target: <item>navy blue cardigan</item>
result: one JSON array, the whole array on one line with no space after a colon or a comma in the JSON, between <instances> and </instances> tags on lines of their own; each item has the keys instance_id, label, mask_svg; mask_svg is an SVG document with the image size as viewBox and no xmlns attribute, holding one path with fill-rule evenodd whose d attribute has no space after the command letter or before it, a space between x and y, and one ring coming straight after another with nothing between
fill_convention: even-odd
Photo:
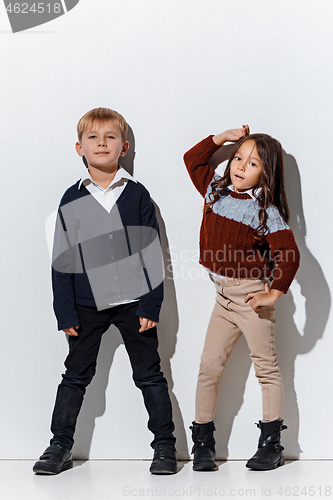
<instances>
[{"instance_id":1,"label":"navy blue cardigan","mask_svg":"<svg viewBox=\"0 0 333 500\"><path fill-rule=\"evenodd\" d=\"M53 253L52 278L52 283L54 300L53 304L58 323L58 329L61 330L80 325L76 308L76 304L96 307L96 303L82 257L82 250L80 246L74 245L67 255L70 255L71 263L67 268L63 261L59 266ZM116 202L116 208L120 216L125 234L127 226L133 231L133 226L152 228L151 233L160 234L154 206L147 190L141 183L129 181ZM59 242L64 234L69 242L67 223L75 225L76 221L63 220L66 208L76 205L71 203L89 196L89 203L93 208L92 217L96 217L96 225L107 216L107 211L100 205L83 185L78 188L80 180L65 192L60 202L54 240L54 249L60 246ZM132 297L139 299L137 315L158 323L160 310L163 299L163 269L157 273L162 277L152 288L145 267L143 271L147 279L149 291L138 297ZM112 240L108 240L109 235L104 235L89 241L95 241L94 252L99 251L102 244L110 245ZM82 261L78 267L76 263L73 269L73 247L78 260Z\"/></svg>"}]
</instances>

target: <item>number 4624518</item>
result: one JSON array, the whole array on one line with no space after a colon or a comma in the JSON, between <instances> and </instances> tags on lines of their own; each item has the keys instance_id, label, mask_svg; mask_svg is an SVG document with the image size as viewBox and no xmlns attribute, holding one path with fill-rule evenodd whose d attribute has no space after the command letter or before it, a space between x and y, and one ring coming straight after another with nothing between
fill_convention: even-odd
<instances>
[{"instance_id":1,"label":"number 4624518","mask_svg":"<svg viewBox=\"0 0 333 500\"><path fill-rule=\"evenodd\" d=\"M21 3L18 2L14 3L9 3L6 9L9 13L32 13L36 14L49 13L53 12L54 14L61 13L61 3L55 3L54 4L48 3L34 3L30 6L26 3Z\"/></svg>"}]
</instances>

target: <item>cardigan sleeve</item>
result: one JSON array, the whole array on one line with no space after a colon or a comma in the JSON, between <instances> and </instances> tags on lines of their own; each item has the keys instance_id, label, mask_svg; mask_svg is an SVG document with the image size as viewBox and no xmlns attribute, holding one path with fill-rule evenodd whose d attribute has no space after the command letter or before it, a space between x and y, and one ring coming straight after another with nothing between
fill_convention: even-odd
<instances>
[{"instance_id":1,"label":"cardigan sleeve","mask_svg":"<svg viewBox=\"0 0 333 500\"><path fill-rule=\"evenodd\" d=\"M71 244L68 228L69 218L64 216L60 205L55 229L53 250L52 263L53 308L58 322L58 330L64 330L64 329L80 325L75 303L74 280L74 276L77 271L82 272L79 256L77 254L77 248Z\"/></svg>"},{"instance_id":2,"label":"cardigan sleeve","mask_svg":"<svg viewBox=\"0 0 333 500\"><path fill-rule=\"evenodd\" d=\"M192 181L195 186L201 195L204 197L208 187L214 176L214 169L207 163L211 157L221 146L218 146L213 140L213 135L210 135L190 149L184 156L184 161Z\"/></svg>"},{"instance_id":3,"label":"cardigan sleeve","mask_svg":"<svg viewBox=\"0 0 333 500\"><path fill-rule=\"evenodd\" d=\"M147 190L142 198L141 213L142 255L145 275L149 286L149 292L140 297L139 306L137 310L137 315L155 322L159 322L159 316L164 294L164 288L163 281L164 273L162 253L160 242L159 228L156 216L155 208Z\"/></svg>"}]
</instances>

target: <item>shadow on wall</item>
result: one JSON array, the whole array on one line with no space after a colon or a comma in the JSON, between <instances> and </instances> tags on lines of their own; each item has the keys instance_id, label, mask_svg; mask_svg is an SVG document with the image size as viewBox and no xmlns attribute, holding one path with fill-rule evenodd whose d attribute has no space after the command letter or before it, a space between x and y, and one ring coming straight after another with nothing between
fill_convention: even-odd
<instances>
[{"instance_id":1,"label":"shadow on wall","mask_svg":"<svg viewBox=\"0 0 333 500\"><path fill-rule=\"evenodd\" d=\"M96 375L87 389L83 405L78 420L75 435L75 442L73 452L74 457L85 459L89 458L90 450L95 427L95 419L104 415L106 408L106 392L115 352L123 342L120 334L115 327L111 326L109 330L103 335L98 358ZM172 269L168 261L167 250L169 246L164 222L160 213L158 206L154 203L160 229L161 243L165 266L169 264L165 271L164 292L164 299L158 327L159 349L162 370L168 382L169 392L172 404L174 421L176 429L175 434L179 448L187 449L185 429L177 399L172 390L173 384L170 361L174 354L177 338L178 327L179 323ZM129 127L128 138L130 145L127 155L119 161L122 167L132 175L134 170L135 142L133 131ZM119 422L110 422L110 426L114 426L115 433L125 435L126 429L121 429Z\"/></svg>"},{"instance_id":2,"label":"shadow on wall","mask_svg":"<svg viewBox=\"0 0 333 500\"><path fill-rule=\"evenodd\" d=\"M292 458L298 458L302 450L302 443L298 443L299 419L303 417L298 412L297 396L294 383L295 363L297 355L309 353L315 346L317 341L322 338L329 316L331 304L331 297L329 287L319 263L306 246L306 225L303 210L300 175L296 159L291 155L284 152L286 191L291 214L289 224L293 232L301 254L301 264L295 279L299 286L300 294L305 298L305 324L298 328L293 318L296 308L292 295L290 291L277 309L276 318L277 325L276 332L276 347L285 389L284 417L289 429L285 431L286 436L285 455ZM316 383L311 375L312 385Z\"/></svg>"},{"instance_id":3,"label":"shadow on wall","mask_svg":"<svg viewBox=\"0 0 333 500\"><path fill-rule=\"evenodd\" d=\"M160 321L158 329L159 343L159 350L161 358L161 364L162 370L168 382L169 390L173 411L173 417L175 428L176 445L179 457L184 460L189 458L188 452L183 450L188 450L185 427L180 407L177 399L173 391L174 384L172 379L171 366L170 362L175 352L177 340L177 334L179 327L179 319L175 288L173 278L173 274L172 265L168 251L169 247L165 225L159 209L154 202L160 230L161 242L165 269L164 288L164 299L160 317Z\"/></svg>"},{"instance_id":4,"label":"shadow on wall","mask_svg":"<svg viewBox=\"0 0 333 500\"><path fill-rule=\"evenodd\" d=\"M308 353L313 349L317 341L322 338L329 315L331 303L330 291L322 270L318 262L307 247L306 242L306 226L304 218L299 170L295 158L284 152L286 189L291 215L289 225L293 232L301 254L301 264L295 279L299 286L300 294L305 298L305 324L298 329L294 319L294 314L296 310L294 299L290 291L278 301L276 313L276 350L284 384L284 421L288 428L282 435L286 458L299 458L302 451L299 441L299 412L295 387L295 362L297 355ZM231 355L222 378L216 416L216 439L217 459L224 460L228 455L228 445L234 420L243 403L246 382L251 366L248 347L243 335L236 345ZM211 159L211 163L214 168L227 159L231 147L228 146L219 150ZM261 418L261 408L258 408L258 415L249 418L249 426Z\"/></svg>"}]
</instances>

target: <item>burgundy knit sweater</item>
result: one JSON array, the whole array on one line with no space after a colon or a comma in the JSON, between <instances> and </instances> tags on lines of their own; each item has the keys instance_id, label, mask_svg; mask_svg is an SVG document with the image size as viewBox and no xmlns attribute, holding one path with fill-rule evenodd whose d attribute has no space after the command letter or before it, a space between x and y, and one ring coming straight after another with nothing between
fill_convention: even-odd
<instances>
[{"instance_id":1,"label":"burgundy knit sweater","mask_svg":"<svg viewBox=\"0 0 333 500\"><path fill-rule=\"evenodd\" d=\"M209 211L203 213L200 235L200 257L199 262L209 270L219 275L235 278L258 279L269 278L273 279L271 287L286 293L299 267L299 251L292 232L275 207L271 206L266 210L268 217L267 224L268 230L260 242L254 238L255 231L259 226L259 204L247 193L240 193L225 189ZM214 143L211 135L189 150L184 156L184 160L192 181L199 192L205 199L205 204L211 201L212 182L221 178L208 163L209 159L221 147Z\"/></svg>"}]
</instances>

